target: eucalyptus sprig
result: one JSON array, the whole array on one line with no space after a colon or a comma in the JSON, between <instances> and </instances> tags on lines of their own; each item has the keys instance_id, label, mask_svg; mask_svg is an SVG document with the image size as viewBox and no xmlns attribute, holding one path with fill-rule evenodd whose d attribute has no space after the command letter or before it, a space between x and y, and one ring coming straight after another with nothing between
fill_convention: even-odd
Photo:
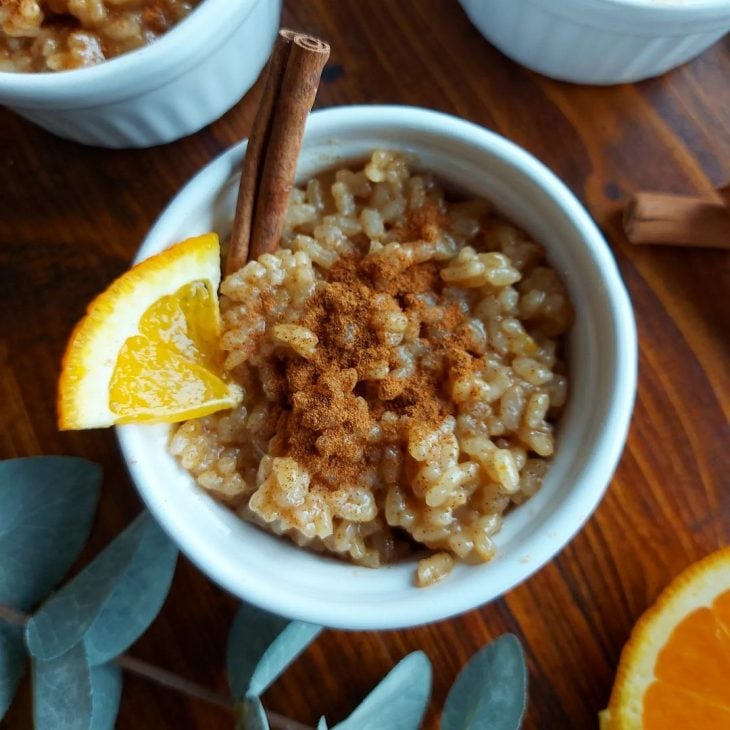
<instances>
[{"instance_id":1,"label":"eucalyptus sprig","mask_svg":"<svg viewBox=\"0 0 730 730\"><path fill-rule=\"evenodd\" d=\"M520 642L514 634L506 634L484 647L473 656L458 676L447 697L441 720L441 730L513 730L521 726L527 703L527 672L524 656Z\"/></svg>"},{"instance_id":2,"label":"eucalyptus sprig","mask_svg":"<svg viewBox=\"0 0 730 730\"><path fill-rule=\"evenodd\" d=\"M86 543L92 526L100 493L102 474L100 466L84 460L70 457L35 457L0 461L0 602L26 612L48 595L69 569Z\"/></svg>"},{"instance_id":3,"label":"eucalyptus sprig","mask_svg":"<svg viewBox=\"0 0 730 730\"><path fill-rule=\"evenodd\" d=\"M428 705L431 688L431 663L423 652L418 651L410 654L400 661L372 691L346 720L334 726L331 730L418 730ZM327 730L326 720L322 717L318 727Z\"/></svg>"},{"instance_id":4,"label":"eucalyptus sprig","mask_svg":"<svg viewBox=\"0 0 730 730\"><path fill-rule=\"evenodd\" d=\"M65 585L52 592L72 566L88 539L100 493L101 469L90 462L70 457L36 457L0 462L0 721L9 707L30 658L32 669L34 726L40 730L112 730L122 695L122 668L182 692L235 710L236 727L242 730L268 730L272 728L307 728L265 709L260 698L296 658L321 634L322 626L284 619L243 603L230 628L226 654L231 700L124 654L157 616L169 591L178 555L176 548L145 511ZM515 730L520 727L527 699L527 674L520 642L512 635L506 635L479 651L462 670L448 696L441 720L441 730ZM323 714L316 730L419 730L431 693L431 665L424 652L416 651L403 658L344 721L330 727Z\"/></svg>"},{"instance_id":5,"label":"eucalyptus sprig","mask_svg":"<svg viewBox=\"0 0 730 730\"><path fill-rule=\"evenodd\" d=\"M70 457L40 457L0 462L0 604L18 611L36 610L27 621L24 632L5 623L0 663L7 666L9 680L0 684L0 716L5 713L30 657L32 669L34 726L40 730L103 730L114 726L121 694L121 670L113 661L141 635L157 615L167 595L177 561L177 549L146 512L142 514L58 592L50 593L77 558L89 535L100 493L101 469L93 463Z\"/></svg>"},{"instance_id":6,"label":"eucalyptus sprig","mask_svg":"<svg viewBox=\"0 0 730 730\"><path fill-rule=\"evenodd\" d=\"M10 460L0 463L0 604L23 612L32 608L52 590L70 568L88 539L100 493L101 468L84 460L66 457L42 457ZM22 628L0 622L0 718L5 715L28 663Z\"/></svg>"}]
</instances>

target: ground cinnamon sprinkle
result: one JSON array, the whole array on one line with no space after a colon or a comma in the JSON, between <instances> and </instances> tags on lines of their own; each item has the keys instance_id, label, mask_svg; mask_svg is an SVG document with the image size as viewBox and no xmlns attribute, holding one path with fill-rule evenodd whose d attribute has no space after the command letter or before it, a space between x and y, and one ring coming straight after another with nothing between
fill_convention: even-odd
<instances>
[{"instance_id":1,"label":"ground cinnamon sprinkle","mask_svg":"<svg viewBox=\"0 0 730 730\"><path fill-rule=\"evenodd\" d=\"M511 505L526 501L540 488L555 446L554 424L566 401L569 381L560 358L561 335L571 326L571 306L566 290L539 247L528 235L490 212L489 202L478 200L446 201L440 183L430 176L411 175L403 157L380 149L359 169L339 170L312 180L293 193L281 248L226 278L221 287L223 368L245 391L244 401L234 410L183 424L174 434L169 448L204 489L245 519L301 545L351 560L358 565L376 567L425 548L436 552L419 562L416 584L429 585L447 574L455 559L483 562L495 557L494 537Z\"/></svg>"},{"instance_id":2,"label":"ground cinnamon sprinkle","mask_svg":"<svg viewBox=\"0 0 730 730\"><path fill-rule=\"evenodd\" d=\"M394 359L395 348L382 341L382 328L373 324L385 310L417 315L424 305L418 295L428 291L439 295L442 288L439 262L431 261L406 267L391 258L355 255L342 258L334 265L309 301L298 323L312 331L319 338L316 352L310 360L288 350L283 353L281 409L276 428L278 453L290 455L310 472L335 488L357 483L365 462L379 458L369 447L370 435L386 411L413 419L435 428L455 409L447 390L446 356L451 349L460 352L461 367L475 358L461 348L459 328L467 319L457 304L443 305L444 315L438 325L450 335L436 339L429 337L428 325L422 324L420 334L440 365L434 370L417 367L408 378L392 375L399 365ZM380 380L364 379L365 374L386 363L391 374ZM419 210L419 220L413 229L432 224L433 214L424 218Z\"/></svg>"},{"instance_id":3,"label":"ground cinnamon sprinkle","mask_svg":"<svg viewBox=\"0 0 730 730\"><path fill-rule=\"evenodd\" d=\"M394 239L400 242L406 242L422 240L429 241L435 240L439 233L445 226L447 222L447 217L443 206L432 200L428 200L421 207L411 210L404 222L393 229Z\"/></svg>"}]
</instances>

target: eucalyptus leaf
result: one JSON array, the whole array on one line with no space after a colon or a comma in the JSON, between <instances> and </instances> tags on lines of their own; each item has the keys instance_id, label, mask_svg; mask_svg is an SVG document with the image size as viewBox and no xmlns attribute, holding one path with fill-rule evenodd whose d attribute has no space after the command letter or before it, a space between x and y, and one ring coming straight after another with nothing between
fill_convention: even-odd
<instances>
[{"instance_id":1,"label":"eucalyptus leaf","mask_svg":"<svg viewBox=\"0 0 730 730\"><path fill-rule=\"evenodd\" d=\"M326 720L324 716L322 717L321 717L318 723L317 728L316 730L328 730L328 728Z\"/></svg>"},{"instance_id":2,"label":"eucalyptus leaf","mask_svg":"<svg viewBox=\"0 0 730 730\"><path fill-rule=\"evenodd\" d=\"M26 655L23 637L23 629L0 621L0 721L11 704L19 683L25 671Z\"/></svg>"},{"instance_id":3,"label":"eucalyptus leaf","mask_svg":"<svg viewBox=\"0 0 730 730\"><path fill-rule=\"evenodd\" d=\"M418 651L410 654L400 661L391 671L373 690L348 718L334 727L333 730L418 730L427 707L431 689L431 665L424 652Z\"/></svg>"},{"instance_id":4,"label":"eucalyptus leaf","mask_svg":"<svg viewBox=\"0 0 730 730\"><path fill-rule=\"evenodd\" d=\"M92 714L89 730L113 730L118 712L120 703L122 687L122 674L121 669L116 663L109 663L90 668L90 674L92 697Z\"/></svg>"},{"instance_id":5,"label":"eucalyptus leaf","mask_svg":"<svg viewBox=\"0 0 730 730\"><path fill-rule=\"evenodd\" d=\"M258 696L245 699L245 721L243 725L243 730L270 730L267 714Z\"/></svg>"},{"instance_id":6,"label":"eucalyptus leaf","mask_svg":"<svg viewBox=\"0 0 730 730\"><path fill-rule=\"evenodd\" d=\"M257 665L251 678L248 690L248 696L261 696L268 688L322 631L322 627L316 625L298 621L293 621L277 636L267 649Z\"/></svg>"},{"instance_id":7,"label":"eucalyptus leaf","mask_svg":"<svg viewBox=\"0 0 730 730\"><path fill-rule=\"evenodd\" d=\"M118 665L112 664L90 667L83 643L77 643L65 654L47 661L32 659L33 675L33 710L35 730L113 730L118 712L121 697L122 675Z\"/></svg>"},{"instance_id":8,"label":"eucalyptus leaf","mask_svg":"<svg viewBox=\"0 0 730 730\"><path fill-rule=\"evenodd\" d=\"M261 694L317 635L321 631L321 627L299 622L292 622L264 611L248 604L242 604L230 629L227 648L227 666L230 686L233 696L238 698Z\"/></svg>"},{"instance_id":9,"label":"eucalyptus leaf","mask_svg":"<svg viewBox=\"0 0 730 730\"><path fill-rule=\"evenodd\" d=\"M35 730L89 730L92 716L92 690L88 664L83 644L78 643L64 654L48 661L33 659L32 663L33 683L33 713Z\"/></svg>"},{"instance_id":10,"label":"eucalyptus leaf","mask_svg":"<svg viewBox=\"0 0 730 730\"><path fill-rule=\"evenodd\" d=\"M155 522L150 520L134 558L125 572L118 580L112 593L83 637L91 666L109 661L126 651L147 628L158 614L167 597L175 570L178 553L176 546Z\"/></svg>"},{"instance_id":11,"label":"eucalyptus leaf","mask_svg":"<svg viewBox=\"0 0 730 730\"><path fill-rule=\"evenodd\" d=\"M243 698L247 693L249 683L259 661L272 641L282 632L289 622L285 619L261 610L251 605L242 603L229 631L226 656L229 684L234 698Z\"/></svg>"},{"instance_id":12,"label":"eucalyptus leaf","mask_svg":"<svg viewBox=\"0 0 730 730\"><path fill-rule=\"evenodd\" d=\"M527 702L527 672L524 656L520 642L514 634L506 634L477 652L459 674L447 697L441 720L441 730L517 730L521 725Z\"/></svg>"},{"instance_id":13,"label":"eucalyptus leaf","mask_svg":"<svg viewBox=\"0 0 730 730\"><path fill-rule=\"evenodd\" d=\"M90 531L99 497L102 472L100 466L79 458L54 456L13 459L0 462L0 596L0 602L27 611L47 596L69 569L86 543Z\"/></svg>"},{"instance_id":14,"label":"eucalyptus leaf","mask_svg":"<svg viewBox=\"0 0 730 730\"><path fill-rule=\"evenodd\" d=\"M155 616L168 589L176 554L169 546L166 538L148 513L143 513L82 571L47 602L29 621L26 636L28 648L33 656L46 660L58 657L87 636L91 661L95 664L119 654L141 634Z\"/></svg>"}]
</instances>

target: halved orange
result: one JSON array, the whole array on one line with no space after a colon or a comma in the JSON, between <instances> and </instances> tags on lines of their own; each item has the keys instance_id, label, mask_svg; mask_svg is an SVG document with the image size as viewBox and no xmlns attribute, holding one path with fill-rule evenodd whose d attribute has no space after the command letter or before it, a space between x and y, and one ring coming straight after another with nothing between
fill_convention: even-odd
<instances>
[{"instance_id":1,"label":"halved orange","mask_svg":"<svg viewBox=\"0 0 730 730\"><path fill-rule=\"evenodd\" d=\"M220 254L218 238L215 234L205 234L179 243L136 265L116 280L94 300L72 334L63 359L58 398L58 420L60 429L86 429L126 423L183 421L235 406L241 399L240 387L225 381L220 366L218 343L221 325L217 294L220 277Z\"/></svg>"},{"instance_id":2,"label":"halved orange","mask_svg":"<svg viewBox=\"0 0 730 730\"><path fill-rule=\"evenodd\" d=\"M665 589L656 602L638 621L622 653L608 708L600 716L602 730L728 730L730 726L730 546L710 555L686 569Z\"/></svg>"}]
</instances>

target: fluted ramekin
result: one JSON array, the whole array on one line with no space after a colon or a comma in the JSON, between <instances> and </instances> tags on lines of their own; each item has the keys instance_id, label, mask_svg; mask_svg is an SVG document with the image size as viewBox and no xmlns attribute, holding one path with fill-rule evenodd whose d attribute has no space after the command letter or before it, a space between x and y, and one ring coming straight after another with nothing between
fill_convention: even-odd
<instances>
[{"instance_id":1,"label":"fluted ramekin","mask_svg":"<svg viewBox=\"0 0 730 730\"><path fill-rule=\"evenodd\" d=\"M730 30L730 0L459 0L467 15L485 37L510 58L536 71L560 80L592 84L611 84L637 81L658 75L697 56Z\"/></svg>"},{"instance_id":2,"label":"fluted ramekin","mask_svg":"<svg viewBox=\"0 0 730 730\"><path fill-rule=\"evenodd\" d=\"M268 58L279 23L281 0L204 0L191 14L153 43L95 66L62 72L36 73L0 73L0 103L57 135L86 144L114 148L147 147L172 141L193 133L216 119L235 104L253 84Z\"/></svg>"},{"instance_id":3,"label":"fluted ramekin","mask_svg":"<svg viewBox=\"0 0 730 730\"><path fill-rule=\"evenodd\" d=\"M192 561L218 583L245 600L276 613L329 626L353 629L397 628L435 621L474 608L504 593L550 560L576 533L600 501L621 454L632 410L636 383L637 341L630 301L609 248L590 217L566 187L535 158L498 135L454 117L411 107L365 106L327 109L310 115L298 164L299 180L364 157L378 147L399 150L414 158L419 168L432 171L454 188L487 198L546 247L551 264L563 275L577 314L569 345L571 395L558 432L556 456L542 487L531 499L508 513L495 540L499 553L490 563L475 565L458 564L446 579L425 589L414 586L415 559L376 569L361 567L306 550L245 522L206 494L168 452L168 426L120 426L117 433L131 476L150 511ZM175 198L148 235L138 255L138 261L160 251L177 240L213 229L224 237L230 230L245 142L229 150L202 170Z\"/></svg>"}]
</instances>

